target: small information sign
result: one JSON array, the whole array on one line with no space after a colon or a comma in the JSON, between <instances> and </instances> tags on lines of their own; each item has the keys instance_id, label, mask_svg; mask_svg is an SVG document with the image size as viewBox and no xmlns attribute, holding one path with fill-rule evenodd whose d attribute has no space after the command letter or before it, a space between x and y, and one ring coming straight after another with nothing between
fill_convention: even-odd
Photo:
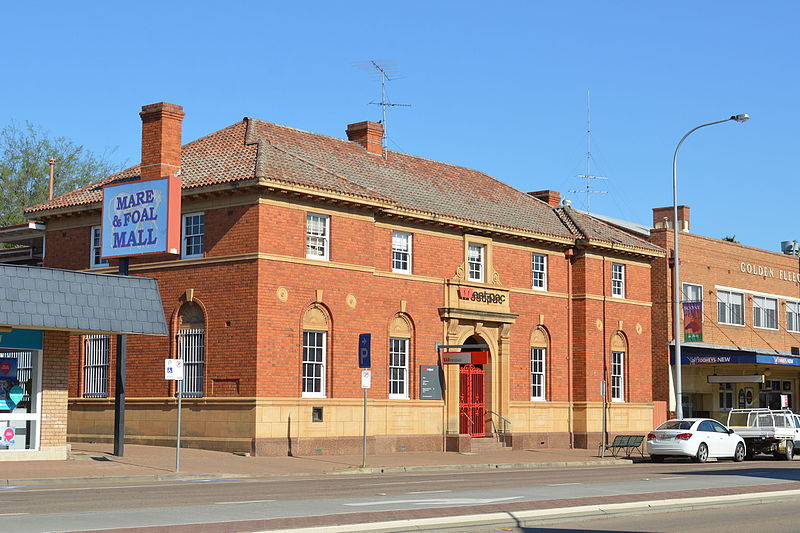
<instances>
[{"instance_id":1,"label":"small information sign","mask_svg":"<svg viewBox=\"0 0 800 533\"><path fill-rule=\"evenodd\" d=\"M420 373L419 398L422 400L442 400L442 392L440 374L441 376L441 368L436 365L420 365Z\"/></svg>"},{"instance_id":2,"label":"small information sign","mask_svg":"<svg viewBox=\"0 0 800 533\"><path fill-rule=\"evenodd\" d=\"M361 386L363 389L367 389L371 388L371 369L363 369L361 372Z\"/></svg>"},{"instance_id":3,"label":"small information sign","mask_svg":"<svg viewBox=\"0 0 800 533\"><path fill-rule=\"evenodd\" d=\"M165 379L170 380L184 380L184 361L181 359L165 359Z\"/></svg>"}]
</instances>

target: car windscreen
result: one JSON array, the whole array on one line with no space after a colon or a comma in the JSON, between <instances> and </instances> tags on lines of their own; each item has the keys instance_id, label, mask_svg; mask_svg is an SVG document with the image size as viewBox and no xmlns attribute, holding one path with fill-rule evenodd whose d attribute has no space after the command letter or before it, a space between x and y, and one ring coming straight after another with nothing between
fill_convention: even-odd
<instances>
[{"instance_id":1,"label":"car windscreen","mask_svg":"<svg viewBox=\"0 0 800 533\"><path fill-rule=\"evenodd\" d=\"M676 420L672 420L664 423L660 425L657 429L660 430L688 430L692 427L693 421Z\"/></svg>"}]
</instances>

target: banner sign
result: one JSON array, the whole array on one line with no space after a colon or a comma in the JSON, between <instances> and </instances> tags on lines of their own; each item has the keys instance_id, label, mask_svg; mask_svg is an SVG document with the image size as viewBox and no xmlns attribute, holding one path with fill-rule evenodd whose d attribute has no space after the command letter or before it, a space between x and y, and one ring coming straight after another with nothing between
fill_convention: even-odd
<instances>
[{"instance_id":1,"label":"banner sign","mask_svg":"<svg viewBox=\"0 0 800 533\"><path fill-rule=\"evenodd\" d=\"M683 302L683 314L684 342L702 342L703 338L702 331L702 302L698 301L692 302Z\"/></svg>"},{"instance_id":2,"label":"banner sign","mask_svg":"<svg viewBox=\"0 0 800 533\"><path fill-rule=\"evenodd\" d=\"M180 179L173 176L150 180L140 180L106 185L103 190L102 244L101 254L103 258L121 257L152 253L180 254Z\"/></svg>"},{"instance_id":3,"label":"banner sign","mask_svg":"<svg viewBox=\"0 0 800 533\"><path fill-rule=\"evenodd\" d=\"M475 351L473 352L445 352L441 353L441 360L443 364L468 364L479 365L488 364L488 351Z\"/></svg>"}]
</instances>

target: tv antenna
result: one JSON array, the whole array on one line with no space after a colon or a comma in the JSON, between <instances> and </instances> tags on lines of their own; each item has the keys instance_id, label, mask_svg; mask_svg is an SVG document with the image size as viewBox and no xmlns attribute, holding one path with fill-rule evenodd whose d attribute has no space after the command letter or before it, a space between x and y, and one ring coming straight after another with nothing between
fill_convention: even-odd
<instances>
[{"instance_id":1,"label":"tv antenna","mask_svg":"<svg viewBox=\"0 0 800 533\"><path fill-rule=\"evenodd\" d=\"M383 127L384 134L382 138L382 148L385 153L386 147L386 140L388 135L387 112L387 108L392 107L410 107L410 104L403 104L393 103L389 100L385 84L389 81L394 81L400 77L387 71L394 65L386 64L382 65L374 60L370 60L370 66L377 70L380 76L381 92L381 97L380 102L372 101L368 104L381 106L382 112L382 118L381 123Z\"/></svg>"},{"instance_id":2,"label":"tv antenna","mask_svg":"<svg viewBox=\"0 0 800 533\"><path fill-rule=\"evenodd\" d=\"M580 190L570 190L569 193L584 193L586 196L586 208L587 212L591 212L591 194L606 194L607 191L592 189L592 180L604 180L609 178L605 177L592 175L591 170L591 139L592 141L590 92L587 89L587 141L586 164L586 173L577 175L578 177L586 180L585 188Z\"/></svg>"}]
</instances>

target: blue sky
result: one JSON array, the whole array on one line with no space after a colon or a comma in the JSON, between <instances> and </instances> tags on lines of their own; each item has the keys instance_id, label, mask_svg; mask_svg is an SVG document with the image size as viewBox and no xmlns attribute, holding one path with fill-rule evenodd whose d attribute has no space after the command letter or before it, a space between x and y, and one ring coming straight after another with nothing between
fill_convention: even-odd
<instances>
[{"instance_id":1,"label":"blue sky","mask_svg":"<svg viewBox=\"0 0 800 533\"><path fill-rule=\"evenodd\" d=\"M592 173L609 178L591 185L607 194L591 194L591 211L650 225L652 208L672 204L672 154L681 136L697 125L745 112L753 118L745 124L726 123L697 131L682 145L679 162L679 202L692 207L692 232L714 237L733 235L744 244L778 251L780 241L800 239L795 213L800 184L796 176L800 131L795 113L800 78L796 22L800 16L800 3L736 1L591 1L353 3L349 2L5 2L0 8L0 45L4 51L4 81L0 85L0 127L14 120L38 123L55 135L64 135L100 154L116 147L112 159L135 164L140 156L140 107L162 100L185 106L184 143L250 116L341 138L348 123L380 119L378 77L358 65L374 60L391 65L398 78L387 85L391 102L412 104L388 111L389 148L484 171L522 190L555 189L580 209L587 208L586 195L568 192L585 189L587 138L587 91L592 95Z\"/></svg>"}]
</instances>

